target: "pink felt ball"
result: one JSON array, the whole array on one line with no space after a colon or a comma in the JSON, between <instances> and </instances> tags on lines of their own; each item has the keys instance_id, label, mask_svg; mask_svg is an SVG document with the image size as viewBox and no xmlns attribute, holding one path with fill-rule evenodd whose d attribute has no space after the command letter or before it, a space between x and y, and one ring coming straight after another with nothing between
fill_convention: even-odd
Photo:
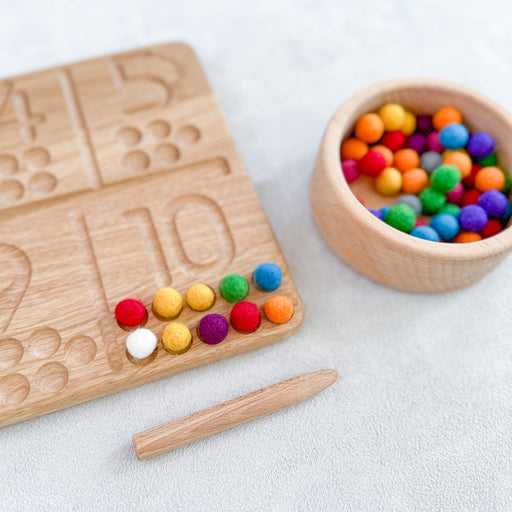
<instances>
[{"instance_id":1,"label":"pink felt ball","mask_svg":"<svg viewBox=\"0 0 512 512\"><path fill-rule=\"evenodd\" d=\"M450 203L458 204L461 200L464 194L465 189L462 183L458 183L451 191L446 194L447 202Z\"/></svg>"},{"instance_id":2,"label":"pink felt ball","mask_svg":"<svg viewBox=\"0 0 512 512\"><path fill-rule=\"evenodd\" d=\"M342 161L342 170L346 180L348 184L354 182L359 176L359 172L357 168L357 160L347 159Z\"/></svg>"},{"instance_id":3,"label":"pink felt ball","mask_svg":"<svg viewBox=\"0 0 512 512\"><path fill-rule=\"evenodd\" d=\"M443 152L445 148L441 144L439 136L439 132L435 131L430 133L427 137L427 144L430 151L434 151L439 153Z\"/></svg>"}]
</instances>

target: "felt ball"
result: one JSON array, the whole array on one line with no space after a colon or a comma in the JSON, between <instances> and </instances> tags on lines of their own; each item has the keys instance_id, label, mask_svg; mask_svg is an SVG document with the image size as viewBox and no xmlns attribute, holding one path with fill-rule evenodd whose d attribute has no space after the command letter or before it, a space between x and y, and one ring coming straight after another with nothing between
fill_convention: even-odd
<instances>
[{"instance_id":1,"label":"felt ball","mask_svg":"<svg viewBox=\"0 0 512 512\"><path fill-rule=\"evenodd\" d=\"M355 160L357 161L365 155L368 150L368 146L366 143L355 138L350 138L342 143L341 148L340 154L342 160Z\"/></svg>"},{"instance_id":2,"label":"felt ball","mask_svg":"<svg viewBox=\"0 0 512 512\"><path fill-rule=\"evenodd\" d=\"M388 167L392 166L394 155L392 151L388 148L381 144L377 144L379 145L372 146L372 150L380 153L384 156L386 163L386 167Z\"/></svg>"},{"instance_id":3,"label":"felt ball","mask_svg":"<svg viewBox=\"0 0 512 512\"><path fill-rule=\"evenodd\" d=\"M229 325L225 317L219 314L208 314L200 320L197 329L198 337L205 343L211 345L217 344L223 341L227 337Z\"/></svg>"},{"instance_id":4,"label":"felt ball","mask_svg":"<svg viewBox=\"0 0 512 512\"><path fill-rule=\"evenodd\" d=\"M374 184L375 188L381 195L386 196L390 196L395 195L399 193L402 187L402 173L395 168L392 167L388 167L375 179Z\"/></svg>"},{"instance_id":5,"label":"felt ball","mask_svg":"<svg viewBox=\"0 0 512 512\"><path fill-rule=\"evenodd\" d=\"M385 206L381 208L380 207L381 216L382 214L383 218L384 221L387 214L391 208L391 206L387 205L389 206Z\"/></svg>"},{"instance_id":6,"label":"felt ball","mask_svg":"<svg viewBox=\"0 0 512 512\"><path fill-rule=\"evenodd\" d=\"M460 213L461 209L458 205L454 204L447 204L438 212L441 214L448 214L452 215L457 218Z\"/></svg>"},{"instance_id":7,"label":"felt ball","mask_svg":"<svg viewBox=\"0 0 512 512\"><path fill-rule=\"evenodd\" d=\"M369 209L369 212L380 220L383 220L383 215L381 211L379 210L373 209Z\"/></svg>"},{"instance_id":8,"label":"felt ball","mask_svg":"<svg viewBox=\"0 0 512 512\"><path fill-rule=\"evenodd\" d=\"M444 193L451 191L461 180L460 170L456 167L451 165L443 164L436 169L432 174L430 178L431 182L433 188L438 191Z\"/></svg>"},{"instance_id":9,"label":"felt ball","mask_svg":"<svg viewBox=\"0 0 512 512\"><path fill-rule=\"evenodd\" d=\"M482 229L481 233L480 233L483 239L485 239L495 235L502 231L502 226L499 220L493 219L491 219L486 226Z\"/></svg>"},{"instance_id":10,"label":"felt ball","mask_svg":"<svg viewBox=\"0 0 512 512\"><path fill-rule=\"evenodd\" d=\"M420 158L420 167L430 174L436 169L443 163L443 157L437 152L433 151L429 151L422 154Z\"/></svg>"},{"instance_id":11,"label":"felt ball","mask_svg":"<svg viewBox=\"0 0 512 512\"><path fill-rule=\"evenodd\" d=\"M477 205L467 205L462 208L459 217L459 222L462 230L472 232L478 232L482 230L487 224L489 220L486 211L481 207Z\"/></svg>"},{"instance_id":12,"label":"felt ball","mask_svg":"<svg viewBox=\"0 0 512 512\"><path fill-rule=\"evenodd\" d=\"M166 319L175 317L179 315L183 307L184 301L182 295L176 290L167 286L166 288L160 289L156 294L153 301L153 311L159 316Z\"/></svg>"},{"instance_id":13,"label":"felt ball","mask_svg":"<svg viewBox=\"0 0 512 512\"><path fill-rule=\"evenodd\" d=\"M512 204L508 201L507 206L505 213L501 216L499 220L501 224L505 227L509 221L512 216Z\"/></svg>"},{"instance_id":14,"label":"felt ball","mask_svg":"<svg viewBox=\"0 0 512 512\"><path fill-rule=\"evenodd\" d=\"M502 171L505 179L505 184L501 190L502 192L508 196L509 193L512 185L512 182L510 176L504 171Z\"/></svg>"},{"instance_id":15,"label":"felt ball","mask_svg":"<svg viewBox=\"0 0 512 512\"><path fill-rule=\"evenodd\" d=\"M198 283L191 286L187 291L185 298L190 308L196 311L204 311L210 308L214 304L215 300L215 294L211 287L202 283Z\"/></svg>"},{"instance_id":16,"label":"felt ball","mask_svg":"<svg viewBox=\"0 0 512 512\"><path fill-rule=\"evenodd\" d=\"M432 228L429 226L424 225L420 225L415 227L411 230L410 235L422 239L435 242L439 242L440 238L439 234Z\"/></svg>"},{"instance_id":17,"label":"felt ball","mask_svg":"<svg viewBox=\"0 0 512 512\"><path fill-rule=\"evenodd\" d=\"M446 204L446 196L442 193L432 188L426 188L420 193L419 197L422 203L423 211L424 213L429 215L438 213L442 207Z\"/></svg>"},{"instance_id":18,"label":"felt ball","mask_svg":"<svg viewBox=\"0 0 512 512\"><path fill-rule=\"evenodd\" d=\"M412 169L405 172L402 177L402 191L407 194L419 194L423 189L427 187L429 183L429 179L428 175L424 170L420 168L415 168L417 169Z\"/></svg>"},{"instance_id":19,"label":"felt ball","mask_svg":"<svg viewBox=\"0 0 512 512\"><path fill-rule=\"evenodd\" d=\"M166 350L173 354L181 354L189 350L192 344L192 335L188 327L184 324L180 322L174 322L167 325L162 332L162 344Z\"/></svg>"},{"instance_id":20,"label":"felt ball","mask_svg":"<svg viewBox=\"0 0 512 512\"><path fill-rule=\"evenodd\" d=\"M373 150L369 150L358 162L358 170L360 173L373 178L378 177L382 173L386 166L386 162L384 156L380 153Z\"/></svg>"},{"instance_id":21,"label":"felt ball","mask_svg":"<svg viewBox=\"0 0 512 512\"><path fill-rule=\"evenodd\" d=\"M454 242L457 243L468 243L480 241L482 238L478 233L470 232L461 232L455 237Z\"/></svg>"},{"instance_id":22,"label":"felt ball","mask_svg":"<svg viewBox=\"0 0 512 512\"><path fill-rule=\"evenodd\" d=\"M230 315L230 320L233 327L237 330L246 333L253 332L260 325L260 314L257 306L253 303L246 301L242 301L235 304L232 309Z\"/></svg>"},{"instance_id":23,"label":"felt ball","mask_svg":"<svg viewBox=\"0 0 512 512\"><path fill-rule=\"evenodd\" d=\"M444 148L440 142L439 136L439 132L435 131L430 133L427 137L427 142L428 150L431 151L435 151L439 153L443 152Z\"/></svg>"},{"instance_id":24,"label":"felt ball","mask_svg":"<svg viewBox=\"0 0 512 512\"><path fill-rule=\"evenodd\" d=\"M453 107L448 106L442 108L435 113L432 119L432 123L435 129L439 131L440 130L447 125L454 123L462 123L462 115L459 110L458 110Z\"/></svg>"},{"instance_id":25,"label":"felt ball","mask_svg":"<svg viewBox=\"0 0 512 512\"><path fill-rule=\"evenodd\" d=\"M465 153L459 150L454 151L445 157L443 163L445 164L452 165L458 168L460 172L462 179L470 175L472 168L473 164L470 157Z\"/></svg>"},{"instance_id":26,"label":"felt ball","mask_svg":"<svg viewBox=\"0 0 512 512\"><path fill-rule=\"evenodd\" d=\"M421 114L416 116L417 130L420 133L424 135L428 135L433 129L432 120L432 115L428 114Z\"/></svg>"},{"instance_id":27,"label":"felt ball","mask_svg":"<svg viewBox=\"0 0 512 512\"><path fill-rule=\"evenodd\" d=\"M484 167L476 174L475 179L475 187L482 192L490 189L500 190L504 187L505 183L505 178L503 174L499 168L491 166L492 167Z\"/></svg>"},{"instance_id":28,"label":"felt ball","mask_svg":"<svg viewBox=\"0 0 512 512\"><path fill-rule=\"evenodd\" d=\"M130 327L134 327L142 323L146 316L147 312L145 307L141 301L133 299L124 299L117 304L115 308L115 318L122 325Z\"/></svg>"},{"instance_id":29,"label":"felt ball","mask_svg":"<svg viewBox=\"0 0 512 512\"><path fill-rule=\"evenodd\" d=\"M440 130L439 135L440 142L445 148L453 150L463 148L467 143L469 139L469 133L467 129L463 124L457 123L453 123L445 126Z\"/></svg>"},{"instance_id":30,"label":"felt ball","mask_svg":"<svg viewBox=\"0 0 512 512\"><path fill-rule=\"evenodd\" d=\"M471 170L470 174L463 179L463 184L467 187L473 187L476 175L482 167L478 164L473 164Z\"/></svg>"},{"instance_id":31,"label":"felt ball","mask_svg":"<svg viewBox=\"0 0 512 512\"><path fill-rule=\"evenodd\" d=\"M360 117L355 126L355 135L358 139L368 143L373 143L378 141L382 136L384 132L384 123L380 116L371 112Z\"/></svg>"},{"instance_id":32,"label":"felt ball","mask_svg":"<svg viewBox=\"0 0 512 512\"><path fill-rule=\"evenodd\" d=\"M462 183L458 183L453 189L446 194L446 199L451 203L458 203L461 201L465 191L464 187Z\"/></svg>"},{"instance_id":33,"label":"felt ball","mask_svg":"<svg viewBox=\"0 0 512 512\"><path fill-rule=\"evenodd\" d=\"M288 297L284 296L276 296L268 299L265 303L263 308L266 316L270 321L276 324L281 324L285 323L290 320L293 315L294 309L293 303Z\"/></svg>"},{"instance_id":34,"label":"felt ball","mask_svg":"<svg viewBox=\"0 0 512 512\"><path fill-rule=\"evenodd\" d=\"M489 134L485 132L477 132L472 134L467 143L467 150L471 156L478 159L482 159L490 155L494 151L495 143L493 137Z\"/></svg>"},{"instance_id":35,"label":"felt ball","mask_svg":"<svg viewBox=\"0 0 512 512\"><path fill-rule=\"evenodd\" d=\"M427 140L426 136L422 134L418 133L414 133L408 137L405 147L411 149L415 150L418 154L422 154L424 152L428 149Z\"/></svg>"},{"instance_id":36,"label":"felt ball","mask_svg":"<svg viewBox=\"0 0 512 512\"><path fill-rule=\"evenodd\" d=\"M348 159L347 160L343 160L341 164L343 173L346 181L349 184L355 181L359 176L359 172L357 166L357 161Z\"/></svg>"},{"instance_id":37,"label":"felt ball","mask_svg":"<svg viewBox=\"0 0 512 512\"><path fill-rule=\"evenodd\" d=\"M498 217L502 216L505 212L507 207L508 200L506 196L501 192L497 190L488 190L483 192L478 199L478 205L484 209L489 216Z\"/></svg>"},{"instance_id":38,"label":"felt ball","mask_svg":"<svg viewBox=\"0 0 512 512\"><path fill-rule=\"evenodd\" d=\"M268 291L267 292L276 290L281 284L283 274L281 269L278 264L272 263L261 263L255 270L253 276L254 281L257 286L264 291Z\"/></svg>"},{"instance_id":39,"label":"felt ball","mask_svg":"<svg viewBox=\"0 0 512 512\"><path fill-rule=\"evenodd\" d=\"M394 155L394 167L403 173L404 172L416 168L420 165L420 159L418 153L412 149L404 148L397 151Z\"/></svg>"},{"instance_id":40,"label":"felt ball","mask_svg":"<svg viewBox=\"0 0 512 512\"><path fill-rule=\"evenodd\" d=\"M471 189L464 192L464 193L460 203L462 207L473 204L477 204L479 198L481 194L477 189Z\"/></svg>"},{"instance_id":41,"label":"felt ball","mask_svg":"<svg viewBox=\"0 0 512 512\"><path fill-rule=\"evenodd\" d=\"M478 158L477 163L483 167L492 166L496 166L498 162L496 154L492 152L484 158L479 159Z\"/></svg>"},{"instance_id":42,"label":"felt ball","mask_svg":"<svg viewBox=\"0 0 512 512\"><path fill-rule=\"evenodd\" d=\"M412 112L406 110L405 113L404 120L402 124L399 128L400 131L406 135L409 136L413 134L416 128L416 119L415 115L411 113Z\"/></svg>"},{"instance_id":43,"label":"felt ball","mask_svg":"<svg viewBox=\"0 0 512 512\"><path fill-rule=\"evenodd\" d=\"M403 148L406 142L407 138L401 131L397 130L395 131L391 131L385 133L381 140L381 144L390 149L390 150L395 152Z\"/></svg>"},{"instance_id":44,"label":"felt ball","mask_svg":"<svg viewBox=\"0 0 512 512\"><path fill-rule=\"evenodd\" d=\"M460 229L459 223L456 217L452 215L448 214L443 214L441 213L436 215L432 218L430 226L439 234L440 238L446 241L451 241L458 233Z\"/></svg>"},{"instance_id":45,"label":"felt ball","mask_svg":"<svg viewBox=\"0 0 512 512\"><path fill-rule=\"evenodd\" d=\"M399 130L404 123L406 117L404 108L401 105L390 103L383 106L379 109L378 114L382 120L386 131L390 131Z\"/></svg>"},{"instance_id":46,"label":"felt ball","mask_svg":"<svg viewBox=\"0 0 512 512\"><path fill-rule=\"evenodd\" d=\"M143 328L139 328L131 332L126 339L126 350L134 359L143 359L150 356L156 348L157 344L157 338L151 330Z\"/></svg>"},{"instance_id":47,"label":"felt ball","mask_svg":"<svg viewBox=\"0 0 512 512\"><path fill-rule=\"evenodd\" d=\"M237 302L243 300L248 294L249 290L249 286L245 278L238 274L230 274L223 278L220 284L220 292L223 297L229 302Z\"/></svg>"},{"instance_id":48,"label":"felt ball","mask_svg":"<svg viewBox=\"0 0 512 512\"><path fill-rule=\"evenodd\" d=\"M416 220L416 216L412 208L406 204L396 204L388 211L385 218L385 222L389 225L399 230L407 233L410 232L414 225Z\"/></svg>"},{"instance_id":49,"label":"felt ball","mask_svg":"<svg viewBox=\"0 0 512 512\"><path fill-rule=\"evenodd\" d=\"M397 204L406 204L411 207L417 217L422 213L422 205L420 200L418 196L413 194L403 194L397 199Z\"/></svg>"},{"instance_id":50,"label":"felt ball","mask_svg":"<svg viewBox=\"0 0 512 512\"><path fill-rule=\"evenodd\" d=\"M414 225L414 228L421 226L427 226L427 222L423 219L418 217Z\"/></svg>"}]
</instances>

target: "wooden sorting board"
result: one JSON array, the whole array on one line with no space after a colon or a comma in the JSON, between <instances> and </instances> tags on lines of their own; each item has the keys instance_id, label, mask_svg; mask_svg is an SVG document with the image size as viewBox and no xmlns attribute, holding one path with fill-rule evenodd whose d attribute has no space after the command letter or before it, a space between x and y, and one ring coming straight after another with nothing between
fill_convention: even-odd
<instances>
[{"instance_id":1,"label":"wooden sorting board","mask_svg":"<svg viewBox=\"0 0 512 512\"><path fill-rule=\"evenodd\" d=\"M48 70L0 81L0 426L4 426L251 350L283 339L298 330L304 316L300 297L210 87L192 50L185 44L167 44ZM231 329L225 341L213 347L199 341L194 331L203 314L185 307L179 318L190 327L195 337L192 348L183 355L169 355L159 342L156 357L146 364L135 364L127 358L125 347L126 332L118 326L113 313L117 301L129 297L140 298L150 311L153 296L160 287L171 285L183 293L195 282L206 282L218 292L219 281L229 272L241 273L249 280L256 265L269 260L283 267L283 282L277 293L291 297L296 311L288 324L274 325L264 318L256 333L240 334ZM269 295L251 285L248 299L261 306ZM219 296L211 310L228 316L232 306ZM165 325L150 313L147 326L159 336Z\"/></svg>"}]
</instances>

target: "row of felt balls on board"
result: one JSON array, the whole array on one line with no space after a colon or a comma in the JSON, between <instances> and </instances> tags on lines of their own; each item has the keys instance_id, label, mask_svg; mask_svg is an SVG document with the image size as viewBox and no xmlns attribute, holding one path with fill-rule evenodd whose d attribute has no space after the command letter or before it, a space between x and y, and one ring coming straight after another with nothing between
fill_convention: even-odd
<instances>
[{"instance_id":1,"label":"row of felt balls on board","mask_svg":"<svg viewBox=\"0 0 512 512\"><path fill-rule=\"evenodd\" d=\"M132 331L126 338L126 350L134 360L143 360L152 355L156 348L158 340L156 335L149 329L142 327L148 316L146 308L142 302L136 299L129 298L119 302L115 309L115 317L121 327ZM152 311L155 317L163 321L173 320L178 317L186 303L191 309L201 312L210 309L216 301L215 291L205 283L198 283L191 286L187 291L184 298L178 291L170 287L160 289L153 298ZM220 284L220 295L227 301L234 304L230 313L230 321L233 328L241 333L251 333L259 327L261 320L260 311L256 304L244 300L249 293L249 284L245 278L238 274L229 274L223 278ZM161 338L164 348L172 354L181 354L189 350L192 344L192 334L189 328L182 322L173 321L164 328ZM214 313L205 315L200 321L197 327L197 335L202 342L212 345L222 342L227 336L229 328L228 320L222 315ZM274 291L280 286L282 279L282 270L276 263L262 263L253 272L253 282L260 289L266 292ZM268 299L262 308L267 319L274 323L279 324L289 321L294 311L293 303L288 297L277 295Z\"/></svg>"}]
</instances>

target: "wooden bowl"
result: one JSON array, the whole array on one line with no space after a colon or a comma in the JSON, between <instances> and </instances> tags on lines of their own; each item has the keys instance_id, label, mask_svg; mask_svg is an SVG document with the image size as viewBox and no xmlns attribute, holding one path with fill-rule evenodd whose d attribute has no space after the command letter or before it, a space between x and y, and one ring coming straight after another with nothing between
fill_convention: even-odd
<instances>
[{"instance_id":1,"label":"wooden bowl","mask_svg":"<svg viewBox=\"0 0 512 512\"><path fill-rule=\"evenodd\" d=\"M354 95L340 107L328 124L319 151L311 183L311 200L314 219L325 239L336 253L357 271L378 282L401 290L417 292L438 292L462 288L479 280L497 266L512 249L512 229L506 229L497 235L482 241L464 244L435 243L416 238L392 228L372 215L366 208L377 207L395 202L397 198L383 198L373 191L370 180L359 179L353 186L358 197L365 201L366 207L362 206L345 181L340 165L340 142L351 133L358 118L368 112L375 111L386 102L398 103L416 113L432 113L444 106L454 106L462 112L464 122L471 131L487 131L494 136L502 169L512 170L512 116L500 106L477 92L456 84L426 78L408 78L388 81L371 86Z\"/></svg>"}]
</instances>

